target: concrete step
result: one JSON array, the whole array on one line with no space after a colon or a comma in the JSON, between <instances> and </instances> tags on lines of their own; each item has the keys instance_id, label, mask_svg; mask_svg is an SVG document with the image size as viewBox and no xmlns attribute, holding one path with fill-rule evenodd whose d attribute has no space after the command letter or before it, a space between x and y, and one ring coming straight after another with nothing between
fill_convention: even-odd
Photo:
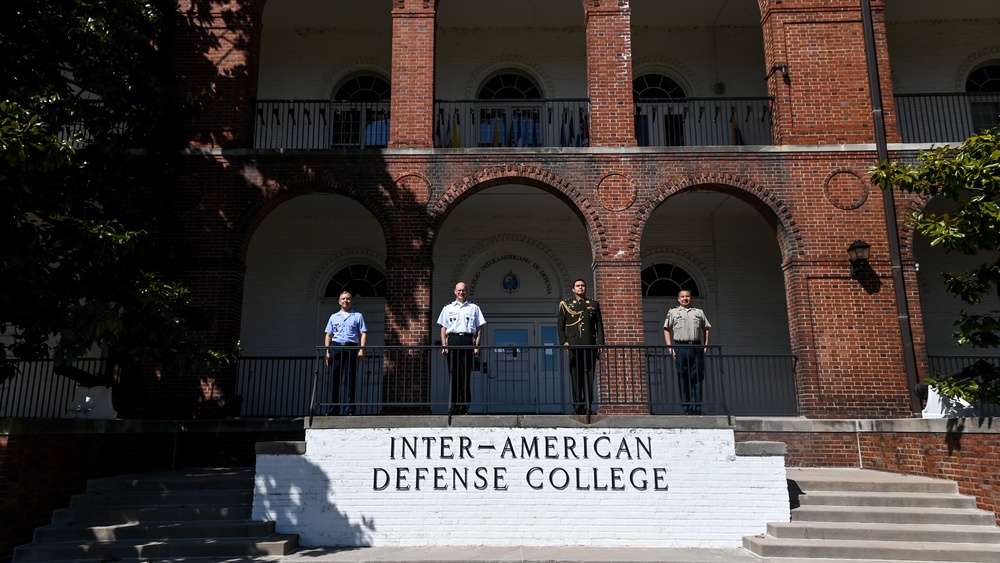
<instances>
[{"instance_id":1,"label":"concrete step","mask_svg":"<svg viewBox=\"0 0 1000 563\"><path fill-rule=\"evenodd\" d=\"M800 506L810 505L821 506L879 506L955 508L976 508L976 502L973 497L957 494L943 493L905 492L872 492L811 491L798 497Z\"/></svg>"},{"instance_id":2,"label":"concrete step","mask_svg":"<svg viewBox=\"0 0 1000 563\"><path fill-rule=\"evenodd\" d=\"M234 504L232 505L202 505L147 507L71 508L54 511L52 520L52 524L74 524L78 525L111 524L134 522L151 522L236 519L250 519L253 507L249 504Z\"/></svg>"},{"instance_id":3,"label":"concrete step","mask_svg":"<svg viewBox=\"0 0 1000 563\"><path fill-rule=\"evenodd\" d=\"M849 491L862 492L866 491L930 493L958 493L957 483L946 480L868 470L845 468L789 468L786 473L792 485L805 492L824 491Z\"/></svg>"},{"instance_id":4,"label":"concrete step","mask_svg":"<svg viewBox=\"0 0 1000 563\"><path fill-rule=\"evenodd\" d=\"M891 561L938 561L976 563L995 563L1000 560L1000 545L994 544L941 543L927 542L889 542L883 541L784 539L752 536L744 538L743 546L761 557L835 558L844 559L879 559Z\"/></svg>"},{"instance_id":5,"label":"concrete step","mask_svg":"<svg viewBox=\"0 0 1000 563\"><path fill-rule=\"evenodd\" d=\"M989 543L1000 544L1000 527L979 525L972 526L929 524L922 525L844 522L790 522L786 523L768 523L767 535L778 539L823 539L846 540L934 542L955 543Z\"/></svg>"},{"instance_id":6,"label":"concrete step","mask_svg":"<svg viewBox=\"0 0 1000 563\"><path fill-rule=\"evenodd\" d=\"M71 499L70 508L88 508L143 505L148 506L175 506L217 504L236 504L252 502L252 488L247 488L243 490L179 490L157 491L111 491L91 492L75 495Z\"/></svg>"},{"instance_id":7,"label":"concrete step","mask_svg":"<svg viewBox=\"0 0 1000 563\"><path fill-rule=\"evenodd\" d=\"M996 518L993 513L977 509L959 509L911 507L826 506L801 506L791 511L791 521L796 522L844 522L867 523L908 524L969 525L994 526Z\"/></svg>"},{"instance_id":8,"label":"concrete step","mask_svg":"<svg viewBox=\"0 0 1000 563\"><path fill-rule=\"evenodd\" d=\"M275 535L266 539L220 538L212 538L163 541L140 540L136 541L88 542L54 542L34 544L18 547L15 551L14 561L21 563L29 562L82 561L80 554L99 555L98 561L112 561L128 558L137 558L145 561L151 558L209 557L216 556L266 556L285 555L295 550L298 546L297 535Z\"/></svg>"},{"instance_id":9,"label":"concrete step","mask_svg":"<svg viewBox=\"0 0 1000 563\"><path fill-rule=\"evenodd\" d=\"M121 491L165 491L194 490L252 490L255 472L253 468L189 468L183 469L117 476L88 480L86 492Z\"/></svg>"},{"instance_id":10,"label":"concrete step","mask_svg":"<svg viewBox=\"0 0 1000 563\"><path fill-rule=\"evenodd\" d=\"M272 521L228 520L202 520L182 522L129 523L122 524L89 526L55 524L35 529L34 542L75 542L129 540L155 538L160 540L175 539L209 538L266 537L274 534L275 525Z\"/></svg>"}]
</instances>

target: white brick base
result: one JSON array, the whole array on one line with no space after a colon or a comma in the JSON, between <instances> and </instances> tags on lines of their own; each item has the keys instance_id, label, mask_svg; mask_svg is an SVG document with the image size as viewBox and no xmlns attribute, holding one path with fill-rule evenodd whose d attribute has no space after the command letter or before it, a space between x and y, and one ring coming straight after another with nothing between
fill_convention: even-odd
<instances>
[{"instance_id":1,"label":"white brick base","mask_svg":"<svg viewBox=\"0 0 1000 563\"><path fill-rule=\"evenodd\" d=\"M258 455L253 518L275 520L280 533L298 533L304 546L511 546L739 547L743 535L764 533L767 521L789 521L789 505L783 457L736 457L732 429L596 428L331 428L307 430L305 455Z\"/></svg>"}]
</instances>

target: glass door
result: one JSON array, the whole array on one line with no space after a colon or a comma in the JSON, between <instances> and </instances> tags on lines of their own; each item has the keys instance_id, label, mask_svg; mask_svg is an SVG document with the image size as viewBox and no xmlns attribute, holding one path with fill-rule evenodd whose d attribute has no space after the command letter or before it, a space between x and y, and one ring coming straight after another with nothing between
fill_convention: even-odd
<instances>
[{"instance_id":1,"label":"glass door","mask_svg":"<svg viewBox=\"0 0 1000 563\"><path fill-rule=\"evenodd\" d=\"M550 323L526 322L491 322L487 325L487 346L482 349L482 376L473 382L473 412L490 413L563 413L564 380L560 376L561 357L557 346L555 326Z\"/></svg>"}]
</instances>

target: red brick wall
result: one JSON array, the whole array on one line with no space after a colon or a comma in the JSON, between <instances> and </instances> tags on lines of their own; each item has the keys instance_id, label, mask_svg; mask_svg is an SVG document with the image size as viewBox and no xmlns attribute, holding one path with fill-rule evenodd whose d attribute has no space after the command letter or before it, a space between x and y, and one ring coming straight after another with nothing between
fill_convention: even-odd
<instances>
[{"instance_id":1,"label":"red brick wall","mask_svg":"<svg viewBox=\"0 0 1000 563\"><path fill-rule=\"evenodd\" d=\"M197 102L199 111L195 119L183 125L180 132L184 144L193 147L243 147L251 145L259 67L259 56L262 12L265 2L258 0L223 0L219 2L197 2L193 0L180 0L174 28L165 45L175 69L185 80L183 91L179 93L183 98Z\"/></svg>"},{"instance_id":2,"label":"red brick wall","mask_svg":"<svg viewBox=\"0 0 1000 563\"><path fill-rule=\"evenodd\" d=\"M435 50L435 2L427 0L394 0L392 10L393 31L392 38L392 82L391 110L392 120L389 148L433 147L434 54Z\"/></svg>"},{"instance_id":3,"label":"red brick wall","mask_svg":"<svg viewBox=\"0 0 1000 563\"><path fill-rule=\"evenodd\" d=\"M590 146L636 146L634 127L634 105L632 95L632 72L630 11L626 0L583 0L585 12L585 27L587 50L588 91L591 111Z\"/></svg>"},{"instance_id":4,"label":"red brick wall","mask_svg":"<svg viewBox=\"0 0 1000 563\"><path fill-rule=\"evenodd\" d=\"M830 418L907 417L911 411L898 328L879 192L865 185L865 168L875 160L871 153L816 152L719 154L691 153L681 160L669 154L647 154L639 162L627 155L562 155L518 152L516 165L504 154L338 156L333 154L304 156L256 155L252 162L246 157L191 159L192 175L199 166L210 167L212 176L226 170L239 171L240 180L220 178L215 184L244 195L236 198L210 192L211 203L188 214L190 233L219 232L220 236L198 238L196 256L226 256L230 264L241 263L254 226L282 200L316 191L339 193L362 202L385 229L388 268L387 343L426 344L434 324L429 305L432 248L435 234L450 210L473 193L499 183L525 184L553 193L578 213L594 248L595 295L606 305L609 343L633 343L641 340L640 292L638 259L645 222L656 207L675 195L691 189L713 189L742 198L776 226L776 242L784 254L793 352L800 356L798 386L801 415ZM846 247L857 237L872 243L871 271L852 279L846 256ZM212 301L230 321L235 341L241 304L229 297L240 294L234 286L223 301ZM219 217L242 218L239 222L223 223ZM834 189L846 182L848 197ZM848 182L832 180L847 174Z\"/></svg>"},{"instance_id":5,"label":"red brick wall","mask_svg":"<svg viewBox=\"0 0 1000 563\"><path fill-rule=\"evenodd\" d=\"M875 142L871 97L866 58L865 42L860 5L857 0L758 0L761 7L769 94L775 98L773 126L775 144L839 144ZM874 2L872 6L880 80L886 125L890 141L897 140L894 109L882 2ZM781 65L787 68L787 79L777 67Z\"/></svg>"}]
</instances>

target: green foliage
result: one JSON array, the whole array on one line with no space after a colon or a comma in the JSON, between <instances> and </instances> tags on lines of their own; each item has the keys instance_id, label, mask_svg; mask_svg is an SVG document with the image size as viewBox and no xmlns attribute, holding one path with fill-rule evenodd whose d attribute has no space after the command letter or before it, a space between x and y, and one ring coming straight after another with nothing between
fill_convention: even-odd
<instances>
[{"instance_id":1,"label":"green foliage","mask_svg":"<svg viewBox=\"0 0 1000 563\"><path fill-rule=\"evenodd\" d=\"M1000 168L1000 135L995 131L986 131L969 139L959 147L945 146L922 152L914 165L888 161L873 169L873 183L883 187L894 186L906 193L946 198L957 203L957 211L951 214L914 213L906 220L920 234L930 238L931 244L952 252L968 255L982 255L986 261L961 273L942 273L946 290L969 305L978 305L988 296L995 296L1000 285ZM979 348L994 348L1000 346L1000 311L994 310L984 314L973 314L964 309L959 312L955 334L958 345L968 345ZM972 400L1000 403L1000 392L995 381L991 384L980 379L957 381L939 377L935 380L946 394Z\"/></svg>"},{"instance_id":2,"label":"green foliage","mask_svg":"<svg viewBox=\"0 0 1000 563\"><path fill-rule=\"evenodd\" d=\"M15 361L54 358L58 364L69 363L96 348L160 366L165 372L209 369L228 356L204 348L192 336L209 322L206 312L193 302L186 287L170 279L176 249L168 244L179 224L173 213L170 159L179 149L165 144L183 108L169 93L176 90L161 50L161 22L176 10L173 2L120 2L112 0L7 0L0 5L0 153L0 257L0 381L14 374Z\"/></svg>"}]
</instances>

